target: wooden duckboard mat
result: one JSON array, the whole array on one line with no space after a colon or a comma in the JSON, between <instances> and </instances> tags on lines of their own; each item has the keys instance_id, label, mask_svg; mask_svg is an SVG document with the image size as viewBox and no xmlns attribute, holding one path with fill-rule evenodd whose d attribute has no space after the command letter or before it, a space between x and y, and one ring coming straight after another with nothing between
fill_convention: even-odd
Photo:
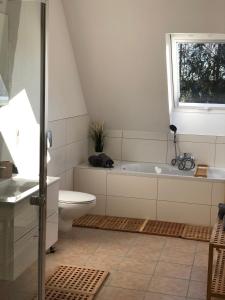
<instances>
[{"instance_id":1,"label":"wooden duckboard mat","mask_svg":"<svg viewBox=\"0 0 225 300\"><path fill-rule=\"evenodd\" d=\"M185 225L182 235L182 238L200 241L209 241L212 233L212 228L207 226L201 226Z\"/></svg>"},{"instance_id":2,"label":"wooden duckboard mat","mask_svg":"<svg viewBox=\"0 0 225 300\"><path fill-rule=\"evenodd\" d=\"M87 268L78 267L61 265L55 271L46 281L46 289L51 290L76 294L80 294L92 296L97 294L98 291L102 285L109 274L109 272ZM80 298L83 299L92 299L90 298Z\"/></svg>"},{"instance_id":3,"label":"wooden duckboard mat","mask_svg":"<svg viewBox=\"0 0 225 300\"><path fill-rule=\"evenodd\" d=\"M142 231L144 233L155 235L169 236L172 237L181 237L184 229L185 225L181 223L177 223L160 221L148 220L145 226Z\"/></svg>"},{"instance_id":4,"label":"wooden duckboard mat","mask_svg":"<svg viewBox=\"0 0 225 300\"><path fill-rule=\"evenodd\" d=\"M118 217L93 215L87 215L73 221L73 226L82 227L102 229L109 230L114 230L132 232L163 236L177 237L201 241L209 241L212 231L211 227L189 225L181 223L159 221L155 220L139 219L122 217Z\"/></svg>"},{"instance_id":5,"label":"wooden duckboard mat","mask_svg":"<svg viewBox=\"0 0 225 300\"><path fill-rule=\"evenodd\" d=\"M47 288L45 291L45 300L93 300L94 298L94 296L92 295L83 294L70 292L60 291L49 289Z\"/></svg>"}]
</instances>

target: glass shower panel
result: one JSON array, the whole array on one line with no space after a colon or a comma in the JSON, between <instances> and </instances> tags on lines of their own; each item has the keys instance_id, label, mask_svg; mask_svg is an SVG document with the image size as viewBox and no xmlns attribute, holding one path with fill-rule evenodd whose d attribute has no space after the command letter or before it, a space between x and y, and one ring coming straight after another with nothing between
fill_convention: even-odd
<instances>
[{"instance_id":1,"label":"glass shower panel","mask_svg":"<svg viewBox=\"0 0 225 300\"><path fill-rule=\"evenodd\" d=\"M30 201L31 195L38 195L39 183L40 139L40 108L41 86L41 5L40 1L5 0L0 3L0 161L9 161L14 164L13 171L19 173L12 179L0 178L0 299L9 300L31 300L38 295L38 261L39 225L39 206L31 205ZM3 97L5 102L3 107L1 103Z\"/></svg>"}]
</instances>

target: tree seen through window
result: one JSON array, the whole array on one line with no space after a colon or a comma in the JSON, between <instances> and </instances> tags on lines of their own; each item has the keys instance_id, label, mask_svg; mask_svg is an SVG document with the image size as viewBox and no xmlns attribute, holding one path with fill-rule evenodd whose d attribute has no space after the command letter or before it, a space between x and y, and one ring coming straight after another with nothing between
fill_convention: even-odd
<instances>
[{"instance_id":1,"label":"tree seen through window","mask_svg":"<svg viewBox=\"0 0 225 300\"><path fill-rule=\"evenodd\" d=\"M179 80L180 91L179 103L202 103L221 104L225 104L225 43L211 42L179 42L177 45L179 64Z\"/></svg>"}]
</instances>

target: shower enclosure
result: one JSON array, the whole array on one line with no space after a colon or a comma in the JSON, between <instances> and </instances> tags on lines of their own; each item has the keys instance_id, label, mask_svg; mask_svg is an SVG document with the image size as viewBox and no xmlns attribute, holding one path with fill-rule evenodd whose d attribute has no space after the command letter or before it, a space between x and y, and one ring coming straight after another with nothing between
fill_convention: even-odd
<instances>
[{"instance_id":1,"label":"shower enclosure","mask_svg":"<svg viewBox=\"0 0 225 300\"><path fill-rule=\"evenodd\" d=\"M20 186L15 185L16 180L0 178L0 298L6 300L12 299L21 300L34 299L45 300L45 245L46 223L46 196L47 190L46 177L47 173L46 126L46 89L45 84L46 28L46 4L42 1L12 0L1 0L0 5L0 161L10 161L15 165L18 172L17 177L21 179ZM18 197L20 191L26 192L26 197ZM12 201L16 196L19 200Z\"/></svg>"}]
</instances>

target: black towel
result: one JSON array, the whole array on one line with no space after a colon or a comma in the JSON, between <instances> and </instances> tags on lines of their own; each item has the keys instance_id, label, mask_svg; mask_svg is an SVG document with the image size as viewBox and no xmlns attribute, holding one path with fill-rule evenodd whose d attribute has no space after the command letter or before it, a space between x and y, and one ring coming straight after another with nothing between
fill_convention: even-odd
<instances>
[{"instance_id":1,"label":"black towel","mask_svg":"<svg viewBox=\"0 0 225 300\"><path fill-rule=\"evenodd\" d=\"M101 166L105 168L112 168L114 163L114 161L108 156L104 153L102 153L98 155L98 158L100 158L102 163L102 164Z\"/></svg>"},{"instance_id":2,"label":"black towel","mask_svg":"<svg viewBox=\"0 0 225 300\"><path fill-rule=\"evenodd\" d=\"M112 168L113 168L114 161L108 156L106 154L102 153L98 155L93 155L88 158L89 163L93 166L95 167Z\"/></svg>"},{"instance_id":3,"label":"black towel","mask_svg":"<svg viewBox=\"0 0 225 300\"><path fill-rule=\"evenodd\" d=\"M219 208L218 213L218 217L220 220L224 220L223 219L225 215L225 204L223 203L219 203L218 208Z\"/></svg>"},{"instance_id":4,"label":"black towel","mask_svg":"<svg viewBox=\"0 0 225 300\"><path fill-rule=\"evenodd\" d=\"M102 163L101 158L100 159L97 155L93 155L89 157L88 160L91 165L95 167L101 167Z\"/></svg>"}]
</instances>

